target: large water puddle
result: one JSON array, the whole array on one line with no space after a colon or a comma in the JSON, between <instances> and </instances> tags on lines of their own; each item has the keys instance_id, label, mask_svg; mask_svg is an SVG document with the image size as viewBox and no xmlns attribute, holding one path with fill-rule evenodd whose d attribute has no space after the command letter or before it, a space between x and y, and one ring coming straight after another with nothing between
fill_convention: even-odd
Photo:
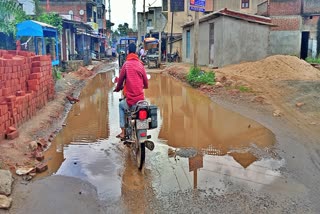
<instances>
[{"instance_id":1,"label":"large water puddle","mask_svg":"<svg viewBox=\"0 0 320 214\"><path fill-rule=\"evenodd\" d=\"M284 180L278 170L285 162L271 157L269 151L275 143L275 135L258 123L221 107L212 102L208 97L202 95L197 91L160 74L152 74L146 96L149 101L158 106L158 129L149 131L156 146L154 152L147 151L146 158L145 174L141 174L137 169L126 147L121 144L115 137L119 132L118 101L120 94L112 92L114 85L110 82L115 72L107 72L96 76L81 93L80 102L74 105L67 118L66 125L55 139L52 145L45 155L50 170L45 175L56 174L77 177L88 181L97 187L98 193L101 198L110 201L129 199L133 202L139 194L143 195L146 186L152 187L155 195L167 193L180 190L199 189L205 190L212 189L218 194L222 194L227 190L230 182L240 184L250 185L250 188L259 189L263 187L278 188Z\"/></svg>"}]
</instances>

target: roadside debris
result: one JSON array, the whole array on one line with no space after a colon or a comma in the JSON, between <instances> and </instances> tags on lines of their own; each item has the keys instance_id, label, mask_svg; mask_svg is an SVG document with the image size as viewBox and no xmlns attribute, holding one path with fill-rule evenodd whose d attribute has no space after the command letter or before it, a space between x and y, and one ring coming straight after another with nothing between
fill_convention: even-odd
<instances>
[{"instance_id":1,"label":"roadside debris","mask_svg":"<svg viewBox=\"0 0 320 214\"><path fill-rule=\"evenodd\" d=\"M0 194L7 195L7 196L11 194L11 192L12 184L14 180L10 171L8 170L1 170L0 168Z\"/></svg>"},{"instance_id":2,"label":"roadside debris","mask_svg":"<svg viewBox=\"0 0 320 214\"><path fill-rule=\"evenodd\" d=\"M38 143L36 141L33 141L29 142L29 148L31 151L35 151L38 147Z\"/></svg>"},{"instance_id":3,"label":"roadside debris","mask_svg":"<svg viewBox=\"0 0 320 214\"><path fill-rule=\"evenodd\" d=\"M220 82L216 82L215 85L217 87L223 87L223 84Z\"/></svg>"},{"instance_id":4,"label":"roadside debris","mask_svg":"<svg viewBox=\"0 0 320 214\"><path fill-rule=\"evenodd\" d=\"M41 163L37 165L36 168L36 172L39 173L46 171L48 169L48 165L45 163Z\"/></svg>"},{"instance_id":5,"label":"roadside debris","mask_svg":"<svg viewBox=\"0 0 320 214\"><path fill-rule=\"evenodd\" d=\"M302 102L298 102L300 103L296 103L296 107L300 108L301 107L306 104Z\"/></svg>"},{"instance_id":6,"label":"roadside debris","mask_svg":"<svg viewBox=\"0 0 320 214\"><path fill-rule=\"evenodd\" d=\"M0 209L9 209L11 206L12 200L13 199L4 195L0 195Z\"/></svg>"},{"instance_id":7,"label":"roadside debris","mask_svg":"<svg viewBox=\"0 0 320 214\"><path fill-rule=\"evenodd\" d=\"M20 167L16 169L16 174L19 175L25 175L27 174L35 171L35 168L33 167Z\"/></svg>"},{"instance_id":8,"label":"roadside debris","mask_svg":"<svg viewBox=\"0 0 320 214\"><path fill-rule=\"evenodd\" d=\"M67 100L72 104L74 104L80 101L79 99L73 97L73 94L66 96Z\"/></svg>"},{"instance_id":9,"label":"roadside debris","mask_svg":"<svg viewBox=\"0 0 320 214\"><path fill-rule=\"evenodd\" d=\"M280 117L281 115L281 114L280 110L276 110L273 112L273 116L276 117Z\"/></svg>"},{"instance_id":10,"label":"roadside debris","mask_svg":"<svg viewBox=\"0 0 320 214\"><path fill-rule=\"evenodd\" d=\"M7 128L6 133L6 139L12 140L18 137L19 136L19 132L15 127L11 126Z\"/></svg>"}]
</instances>

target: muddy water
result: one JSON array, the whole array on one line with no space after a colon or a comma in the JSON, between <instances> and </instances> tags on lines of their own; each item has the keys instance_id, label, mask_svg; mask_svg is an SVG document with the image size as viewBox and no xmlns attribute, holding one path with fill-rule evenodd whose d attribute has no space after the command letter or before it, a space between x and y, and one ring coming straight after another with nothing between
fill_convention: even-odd
<instances>
[{"instance_id":1,"label":"muddy water","mask_svg":"<svg viewBox=\"0 0 320 214\"><path fill-rule=\"evenodd\" d=\"M201 151L206 154L217 155L225 155L228 153L233 154L232 151L241 150L242 153L254 145L260 148L264 148L272 146L275 142L275 137L273 133L254 121L246 118L238 114L225 109L214 103L208 98L192 88L184 87L180 84L176 83L172 79L159 75L153 75L150 85L150 89L146 91L146 95L151 102L160 107L160 116L162 119L162 124L160 124L159 135L159 139L165 139L168 145L176 148L187 147L191 147ZM246 155L235 155L237 160L242 166L246 167L256 160L255 156L248 154Z\"/></svg>"},{"instance_id":2,"label":"muddy water","mask_svg":"<svg viewBox=\"0 0 320 214\"><path fill-rule=\"evenodd\" d=\"M155 150L151 152L147 150L145 169L145 173L141 174L136 168L135 163L127 149L115 136L119 133L118 105L119 93L112 93L113 85L110 80L114 75L113 71L97 75L81 93L80 102L74 105L67 118L66 125L56 138L49 150L45 155L49 168L48 174L56 174L77 177L88 181L97 187L98 194L101 198L110 202L120 201L129 210L134 212L145 208L144 203L148 198L146 194L147 188L152 197L158 197L175 191L193 189L212 190L221 195L229 189L228 183L246 184L257 190L266 187L277 189L283 183L283 179L277 169L283 165L283 161L270 158L267 151L275 142L275 136L268 130L256 122L245 118L240 115L222 108L211 101L193 89L185 86L167 77L154 73L149 83L150 87L146 92L147 99L158 106L158 129L149 131L156 146Z\"/></svg>"}]
</instances>

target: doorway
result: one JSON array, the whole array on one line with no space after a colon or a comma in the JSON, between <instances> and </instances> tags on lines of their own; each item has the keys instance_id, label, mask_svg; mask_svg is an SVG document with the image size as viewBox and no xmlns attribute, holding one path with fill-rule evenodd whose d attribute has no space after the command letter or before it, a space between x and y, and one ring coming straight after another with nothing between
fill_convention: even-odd
<instances>
[{"instance_id":1,"label":"doorway","mask_svg":"<svg viewBox=\"0 0 320 214\"><path fill-rule=\"evenodd\" d=\"M301 42L301 46L300 57L302 59L306 59L308 56L308 44L310 32L302 32Z\"/></svg>"},{"instance_id":2,"label":"doorway","mask_svg":"<svg viewBox=\"0 0 320 214\"><path fill-rule=\"evenodd\" d=\"M209 63L211 66L214 62L214 23L212 23L210 24L209 39Z\"/></svg>"},{"instance_id":3,"label":"doorway","mask_svg":"<svg viewBox=\"0 0 320 214\"><path fill-rule=\"evenodd\" d=\"M190 30L187 30L186 33L186 58L189 59L190 57L191 42L190 35Z\"/></svg>"}]
</instances>

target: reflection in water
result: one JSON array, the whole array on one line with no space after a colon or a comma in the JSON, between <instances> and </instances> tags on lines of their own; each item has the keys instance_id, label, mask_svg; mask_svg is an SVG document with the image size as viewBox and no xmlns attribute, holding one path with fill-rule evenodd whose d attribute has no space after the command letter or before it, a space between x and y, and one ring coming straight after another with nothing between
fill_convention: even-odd
<instances>
[{"instance_id":1,"label":"reflection in water","mask_svg":"<svg viewBox=\"0 0 320 214\"><path fill-rule=\"evenodd\" d=\"M100 74L93 78L82 91L80 97L79 96L80 101L73 105L66 119L67 124L54 139L54 141L47 152L45 156L49 158L48 165L50 171L44 172L50 174L57 171L64 159L63 151L63 147L71 143L77 144L93 142L100 138L106 138L109 136L108 113L108 98L107 94L109 89L114 85L109 81L111 74L110 72Z\"/></svg>"},{"instance_id":2,"label":"reflection in water","mask_svg":"<svg viewBox=\"0 0 320 214\"><path fill-rule=\"evenodd\" d=\"M146 96L151 102L159 106L161 116L163 121L158 138L166 139L168 145L176 148L187 147L192 147L202 151L206 154L223 155L227 154L231 150L247 148L254 144L260 148L272 146L275 142L275 138L273 133L256 122L246 118L234 112L229 111L212 102L209 98L201 94L192 88L183 86L172 79L161 75L152 75L148 90L146 90ZM248 166L248 161L246 156L237 156L237 160L241 165L243 160L243 166ZM253 162L255 159L249 158Z\"/></svg>"},{"instance_id":3,"label":"reflection in water","mask_svg":"<svg viewBox=\"0 0 320 214\"><path fill-rule=\"evenodd\" d=\"M150 200L148 193L153 197L157 197L163 193L165 194L192 189L217 190L217 194L221 194L229 189L228 182L236 182L240 185L244 184L257 189L274 183L279 180L282 187L280 172L274 171L283 165L283 161L268 159L257 160L255 156L250 153L251 143L261 149L272 146L275 141L274 135L259 124L240 115L226 110L213 103L207 98L191 88L185 87L171 79L160 75L152 75L146 94L147 99L159 107L158 118L159 129L149 130L156 145L154 152L146 151L146 174L141 174L138 170L126 147L121 144L115 136L119 131L118 100L121 93L113 93L111 80L113 72L97 75L81 94L79 103L74 105L66 120L67 124L55 139L45 156L49 166L50 173L77 177L88 181L96 187L100 197L110 203L120 203L122 208L129 213L140 213L145 210ZM168 150L173 147L182 150L172 157L168 157Z\"/></svg>"}]
</instances>

